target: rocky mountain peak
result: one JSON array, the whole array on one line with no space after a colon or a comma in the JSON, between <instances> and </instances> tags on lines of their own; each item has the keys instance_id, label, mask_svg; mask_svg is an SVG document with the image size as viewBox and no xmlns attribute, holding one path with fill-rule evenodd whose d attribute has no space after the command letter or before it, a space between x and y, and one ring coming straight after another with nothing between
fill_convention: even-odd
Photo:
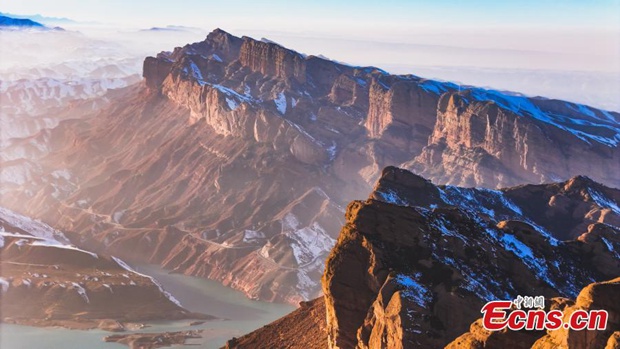
<instances>
[{"instance_id":1,"label":"rocky mountain peak","mask_svg":"<svg viewBox=\"0 0 620 349\"><path fill-rule=\"evenodd\" d=\"M518 187L495 191L482 189L436 186L420 177L396 168L386 168L369 200L352 202L347 209L347 221L329 258L323 280L330 348L372 348L380 346L405 348L420 345L424 347L439 347L467 329L487 300L510 299L527 292L548 297L576 297L580 289L593 280L611 279L620 272L620 263L615 251L620 243L617 234L598 232L604 225L592 220L587 210L558 209L539 193L542 188L551 196L561 193L565 183ZM589 199L601 212L614 206L615 200L611 199L618 191L590 182L599 187L608 204ZM564 229L590 231L591 238L565 239ZM583 197L569 197L574 206L582 205ZM527 206L536 207L537 213L527 210ZM452 311L458 305L459 317ZM610 223L616 219L610 216L605 220ZM346 296L355 292L356 298ZM553 215L554 221L546 220ZM618 217L619 212L610 215Z\"/></svg>"}]
</instances>

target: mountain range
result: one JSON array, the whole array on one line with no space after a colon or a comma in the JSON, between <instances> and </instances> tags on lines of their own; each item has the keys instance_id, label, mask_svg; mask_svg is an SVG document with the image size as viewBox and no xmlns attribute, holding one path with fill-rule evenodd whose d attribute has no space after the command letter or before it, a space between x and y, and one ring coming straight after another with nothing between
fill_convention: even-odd
<instances>
[{"instance_id":1,"label":"mountain range","mask_svg":"<svg viewBox=\"0 0 620 349\"><path fill-rule=\"evenodd\" d=\"M205 40L146 58L143 67L144 82L74 103L64 111L80 117L62 118L56 124L36 128L36 133L3 139L1 170L2 205L41 220L65 232L72 243L96 253L112 254L131 261L156 263L174 272L210 278L245 292L250 298L295 303L314 299L322 293L319 281L344 220L345 207L352 199L366 196L386 166L395 165L414 171L438 184L485 187L489 190L522 184L566 181L582 173L609 187L620 187L619 169L620 114L578 104L434 81L411 75L391 75L377 68L351 66L319 57L302 55L270 41L236 37L217 28ZM554 239L574 239L581 230L572 228Z\"/></svg>"},{"instance_id":2,"label":"mountain range","mask_svg":"<svg viewBox=\"0 0 620 349\"><path fill-rule=\"evenodd\" d=\"M11 27L20 28L48 29L47 27L40 23L34 21L30 19L22 18L16 18L8 17L0 14L0 28L13 28Z\"/></svg>"}]
</instances>

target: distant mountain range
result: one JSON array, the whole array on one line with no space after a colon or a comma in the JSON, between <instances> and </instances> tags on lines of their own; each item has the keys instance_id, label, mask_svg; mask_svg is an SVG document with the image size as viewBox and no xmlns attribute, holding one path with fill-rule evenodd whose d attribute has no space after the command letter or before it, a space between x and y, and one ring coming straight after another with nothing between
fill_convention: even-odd
<instances>
[{"instance_id":1,"label":"distant mountain range","mask_svg":"<svg viewBox=\"0 0 620 349\"><path fill-rule=\"evenodd\" d=\"M72 24L77 22L69 18L59 17L54 17L44 16L39 14L29 15L21 15L17 14L7 13L0 12L0 16L9 17L13 19L28 19L43 25L56 26L66 24Z\"/></svg>"},{"instance_id":2,"label":"distant mountain range","mask_svg":"<svg viewBox=\"0 0 620 349\"><path fill-rule=\"evenodd\" d=\"M34 28L38 28L40 29L47 28L42 24L29 19L14 18L0 15L0 27L13 27Z\"/></svg>"}]
</instances>

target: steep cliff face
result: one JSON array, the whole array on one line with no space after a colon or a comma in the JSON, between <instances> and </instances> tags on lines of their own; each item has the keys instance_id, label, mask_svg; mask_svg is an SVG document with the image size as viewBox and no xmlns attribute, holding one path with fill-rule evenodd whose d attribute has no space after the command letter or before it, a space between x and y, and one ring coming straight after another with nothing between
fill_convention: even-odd
<instances>
[{"instance_id":1,"label":"steep cliff face","mask_svg":"<svg viewBox=\"0 0 620 349\"><path fill-rule=\"evenodd\" d=\"M0 191L2 203L68 231L79 246L136 260L158 263L174 271L215 279L246 292L250 297L296 303L317 297L321 292L318 280L342 222L343 207L353 198L364 197L387 165L405 164L441 183L465 183L494 187L531 181L536 183L553 178L567 179L584 171L612 186L618 184L617 138L618 114L563 102L532 99L419 78L411 75L395 76L375 68L348 66L314 56L305 56L270 42L237 37L216 29L204 40L144 60L144 84L108 93L104 110L84 111L80 120L67 120L32 137L12 139L2 150ZM555 198L554 205L563 206L562 198ZM600 213L602 220L611 219L608 213Z\"/></svg>"},{"instance_id":2,"label":"steep cliff face","mask_svg":"<svg viewBox=\"0 0 620 349\"><path fill-rule=\"evenodd\" d=\"M619 191L602 186L586 178L580 177L562 183L543 185L530 185L497 191L436 186L420 177L396 168L386 168L368 201L355 201L347 208L346 223L328 259L323 281L330 348L375 348L442 347L466 330L487 300L512 299L521 294L543 295L548 298L560 296L576 297L580 289L592 281L611 279L620 272L620 263L616 251L620 242L617 228Z\"/></svg>"},{"instance_id":3,"label":"steep cliff face","mask_svg":"<svg viewBox=\"0 0 620 349\"><path fill-rule=\"evenodd\" d=\"M253 72L258 72L263 75L276 77L285 80L293 80L303 84L306 80L306 63L304 57L298 53L269 42L257 41L250 38L244 38L239 58L240 64L247 67Z\"/></svg>"},{"instance_id":4,"label":"steep cliff face","mask_svg":"<svg viewBox=\"0 0 620 349\"><path fill-rule=\"evenodd\" d=\"M437 122L426 146L420 155L405 166L438 182L467 186L480 186L489 187L515 185L521 183L539 183L564 179L566 173L581 174L586 173L604 183L618 186L616 173L620 154L617 150L620 139L617 114L604 112L566 102L529 99L518 96L500 96L490 91L466 90L443 94L438 105Z\"/></svg>"}]
</instances>

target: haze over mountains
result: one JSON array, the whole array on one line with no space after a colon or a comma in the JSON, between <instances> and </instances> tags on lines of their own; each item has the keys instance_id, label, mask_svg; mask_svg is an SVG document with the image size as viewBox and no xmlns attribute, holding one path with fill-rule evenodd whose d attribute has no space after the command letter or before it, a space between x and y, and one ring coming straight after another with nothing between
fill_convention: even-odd
<instances>
[{"instance_id":1,"label":"haze over mountains","mask_svg":"<svg viewBox=\"0 0 620 349\"><path fill-rule=\"evenodd\" d=\"M366 196L386 165L399 165L416 171L437 183L491 188L565 180L583 173L608 186L619 187L620 114L564 101L534 98L424 79L411 75L394 76L376 68L350 66L294 52L272 42L236 37L217 29L204 40L144 60L144 82L107 93L104 97L73 102L70 111L79 111L80 117L59 118L58 125L40 127L28 136L7 139L2 151L2 204L62 229L73 243L96 252L119 256L133 261L155 263L176 272L215 279L254 298L295 303L317 297L322 292L319 283L325 260L337 239L344 209L351 199Z\"/></svg>"}]
</instances>

